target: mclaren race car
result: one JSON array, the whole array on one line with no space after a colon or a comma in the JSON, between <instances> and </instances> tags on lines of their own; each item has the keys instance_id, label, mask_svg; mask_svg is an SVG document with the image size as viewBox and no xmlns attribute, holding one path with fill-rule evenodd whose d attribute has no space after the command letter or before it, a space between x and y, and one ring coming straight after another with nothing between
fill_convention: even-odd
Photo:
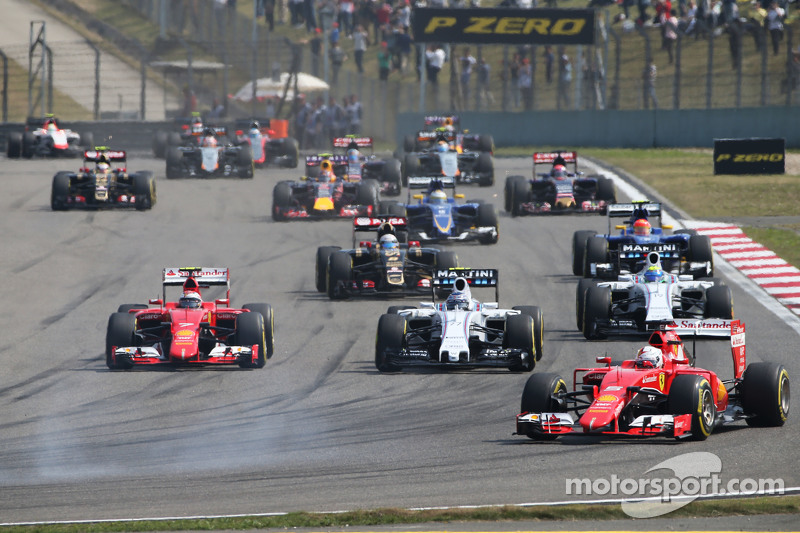
<instances>
[{"instance_id":1,"label":"mclaren race car","mask_svg":"<svg viewBox=\"0 0 800 533\"><path fill-rule=\"evenodd\" d=\"M273 165L286 168L297 168L299 161L299 145L296 139L289 137L275 138L275 132L267 126L263 126L264 122L260 122L256 119L241 119L236 121L235 128L236 145L249 145L255 167L261 167L268 165Z\"/></svg>"},{"instance_id":2,"label":"mclaren race car","mask_svg":"<svg viewBox=\"0 0 800 533\"><path fill-rule=\"evenodd\" d=\"M396 371L409 366L436 366L448 368L504 367L514 371L532 371L542 354L543 318L540 308L535 306L518 306L511 309L499 309L498 271L491 269L436 269L433 281L433 296L441 289L449 294L443 303L425 302L418 308L402 306L389 308L388 312L380 317L378 324L375 360L377 369L382 372ZM470 287L483 287L495 290L495 302L482 303L472 298Z\"/></svg>"},{"instance_id":3,"label":"mclaren race car","mask_svg":"<svg viewBox=\"0 0 800 533\"><path fill-rule=\"evenodd\" d=\"M82 135L69 129L64 129L59 126L56 118L52 115L48 115L43 118L28 117L24 132L9 132L7 142L7 157L11 158L52 157L80 157L85 148L90 150L94 145L92 132L87 132Z\"/></svg>"},{"instance_id":4,"label":"mclaren race car","mask_svg":"<svg viewBox=\"0 0 800 533\"><path fill-rule=\"evenodd\" d=\"M244 368L261 368L272 355L274 347L272 307L267 304L247 304L240 308L230 307L230 281L228 268L164 268L162 277L163 297L149 301L150 306L142 304L123 304L109 317L106 339L106 364L111 369L128 369L141 365L171 364L178 365L221 365L234 364ZM224 298L205 302L200 291L213 286L224 286L227 290ZM182 287L182 295L177 302L166 302L166 289L172 286Z\"/></svg>"},{"instance_id":5,"label":"mclaren race car","mask_svg":"<svg viewBox=\"0 0 800 533\"><path fill-rule=\"evenodd\" d=\"M718 427L743 420L750 426L782 426L788 418L790 402L789 376L783 365L770 362L746 363L744 325L734 320L729 331L734 370L733 379L722 380L715 372L697 367L677 334L669 331L653 331L648 345L639 350L636 359L613 363L610 357L598 357L599 368L575 368L572 391L561 376L551 373L536 373L528 379L522 394L520 413L516 418L516 433L537 440L551 440L563 435L592 436L602 435L636 437L664 436L679 439L704 440Z\"/></svg>"}]
</instances>

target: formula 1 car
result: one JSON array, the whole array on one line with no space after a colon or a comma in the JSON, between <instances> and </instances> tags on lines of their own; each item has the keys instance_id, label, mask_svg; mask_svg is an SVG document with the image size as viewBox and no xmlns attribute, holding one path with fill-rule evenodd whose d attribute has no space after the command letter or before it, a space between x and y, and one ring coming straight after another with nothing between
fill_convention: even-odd
<instances>
[{"instance_id":1,"label":"formula 1 car","mask_svg":"<svg viewBox=\"0 0 800 533\"><path fill-rule=\"evenodd\" d=\"M464 198L464 194L454 194L452 198L448 198L445 192L446 188L456 189L453 178L409 178L409 203L404 206L407 218L410 239L425 242L464 242L476 240L481 244L495 244L499 237L499 230L497 212L492 204L472 202L457 205L454 200ZM427 193L411 195L411 189L427 188ZM382 203L381 207L394 211L393 207ZM419 201L415 204L410 203L412 198Z\"/></svg>"},{"instance_id":2,"label":"formula 1 car","mask_svg":"<svg viewBox=\"0 0 800 533\"><path fill-rule=\"evenodd\" d=\"M469 151L494 153L494 143L492 135L469 134L469 130L459 130L460 117L453 115L440 116L436 115L424 117L425 129L420 131L415 135L407 135L404 139L403 148L405 152L415 152L432 148L437 139L437 130L444 127L444 131L450 131L454 133L456 146Z\"/></svg>"},{"instance_id":3,"label":"formula 1 car","mask_svg":"<svg viewBox=\"0 0 800 533\"><path fill-rule=\"evenodd\" d=\"M57 119L52 115L48 115L44 118L28 117L24 132L12 132L8 133L7 152L7 158L30 158L34 156L43 157L79 157L83 152L82 146L88 149L94 146L92 132L87 132L82 135L68 129L63 129L58 126Z\"/></svg>"},{"instance_id":4,"label":"formula 1 car","mask_svg":"<svg viewBox=\"0 0 800 533\"><path fill-rule=\"evenodd\" d=\"M431 289L431 280L434 269L446 269L458 266L458 258L454 252L421 247L417 241L403 242L406 231L406 220L401 217L355 217L353 231L353 249L344 250L336 246L318 247L316 259L316 287L319 292L326 292L331 299L340 299L352 296L378 296L383 297L428 294ZM356 241L356 235L361 232L377 232L376 241Z\"/></svg>"},{"instance_id":5,"label":"formula 1 car","mask_svg":"<svg viewBox=\"0 0 800 533\"><path fill-rule=\"evenodd\" d=\"M124 165L126 158L126 152L110 150L106 147L99 147L84 152L84 166L77 172L61 171L53 177L51 196L51 208L55 211L66 210L73 208L125 207L146 210L152 208L157 200L155 179L150 171L141 171L129 174ZM91 163L95 163L95 168L90 168ZM117 162L115 168L110 165Z\"/></svg>"},{"instance_id":6,"label":"formula 1 car","mask_svg":"<svg viewBox=\"0 0 800 533\"><path fill-rule=\"evenodd\" d=\"M330 156L334 162L335 173L348 181L358 181L364 179L372 179L378 182L381 194L393 196L399 195L401 191L401 162L396 158L381 159L371 153L373 146L373 139L369 137L357 137L352 135L333 139L333 149L346 150L345 158L339 155ZM370 151L369 156L363 152L367 147ZM309 175L315 170L309 166L308 171Z\"/></svg>"},{"instance_id":7,"label":"formula 1 car","mask_svg":"<svg viewBox=\"0 0 800 533\"><path fill-rule=\"evenodd\" d=\"M299 182L291 181L282 181L276 184L273 190L272 216L275 221L302 218L323 218L369 216L377 212L379 204L378 184L373 180L351 182L340 179L334 174L335 160L319 156L308 156L306 165L307 169L311 160L315 161L319 168L316 177L304 176Z\"/></svg>"},{"instance_id":8,"label":"formula 1 car","mask_svg":"<svg viewBox=\"0 0 800 533\"><path fill-rule=\"evenodd\" d=\"M150 306L142 304L123 304L109 317L106 339L106 364L111 369L129 369L135 366L171 363L178 365L214 365L237 364L243 368L262 368L274 352L274 320L272 307L267 304L247 304L240 308L230 308L230 278L228 268L189 267L185 268L164 268L162 277L163 297L149 301ZM225 297L211 302L203 302L199 292L212 286L225 286L227 290ZM166 289L171 286L182 286L183 295L178 302L166 302Z\"/></svg>"},{"instance_id":9,"label":"formula 1 car","mask_svg":"<svg viewBox=\"0 0 800 533\"><path fill-rule=\"evenodd\" d=\"M227 129L223 127L206 127L198 146L173 146L168 148L166 158L166 175L167 179L183 178L238 177L248 179L254 176L254 165L249 145L232 145L226 141Z\"/></svg>"},{"instance_id":10,"label":"formula 1 car","mask_svg":"<svg viewBox=\"0 0 800 533\"><path fill-rule=\"evenodd\" d=\"M734 379L722 380L712 371L696 367L692 358L688 356L680 337L671 331L656 331L651 335L648 346L639 351L649 356L614 364L609 357L598 357L597 362L605 366L575 369L571 392L562 376L551 373L537 373L528 379L522 394L520 413L516 418L516 433L537 440L552 440L562 435L647 437L662 436L678 439L705 440L717 427L743 420L750 426L775 427L782 426L788 418L790 394L789 376L783 365L770 362L757 362L746 365L745 342L745 326L737 320L731 324L731 348L734 366Z\"/></svg>"},{"instance_id":11,"label":"formula 1 car","mask_svg":"<svg viewBox=\"0 0 800 533\"><path fill-rule=\"evenodd\" d=\"M430 176L436 176L453 177L458 184L471 184L476 183L482 186L490 186L494 184L494 162L490 152L476 152L465 150L456 144L457 135L451 132L441 132L437 131L434 147L405 155L403 169L403 180L405 185L411 177Z\"/></svg>"},{"instance_id":12,"label":"formula 1 car","mask_svg":"<svg viewBox=\"0 0 800 533\"><path fill-rule=\"evenodd\" d=\"M664 230L671 230L673 226L661 224L661 203L639 201L625 204L611 204L607 205L608 225L608 234L598 235L595 231L581 230L574 233L572 248L572 268L573 274L606 279L616 279L618 275L640 271L649 252L658 252L664 269L670 273L690 275L696 279L714 276L712 245L708 236L699 235L693 230L680 230L668 235ZM611 234L613 218L629 217L627 223L615 226L620 234Z\"/></svg>"},{"instance_id":13,"label":"formula 1 car","mask_svg":"<svg viewBox=\"0 0 800 533\"><path fill-rule=\"evenodd\" d=\"M511 309L499 309L498 271L491 269L435 269L432 294L436 294L437 287L453 289L444 303L423 302L420 308L402 306L389 308L388 312L380 317L377 331L375 360L377 369L382 372L397 371L406 366L438 366L454 368L485 367L506 367L513 371L531 372L542 355L543 317L539 306L518 306ZM482 303L472 298L470 287L495 288L495 302Z\"/></svg>"},{"instance_id":14,"label":"formula 1 car","mask_svg":"<svg viewBox=\"0 0 800 533\"><path fill-rule=\"evenodd\" d=\"M175 130L171 131L160 130L155 133L152 143L153 157L162 158L166 157L170 147L176 147L180 146L189 147L198 147L201 139L205 131L208 126L204 124L203 120L199 112L193 112L190 117L179 117L174 120L174 124Z\"/></svg>"},{"instance_id":15,"label":"formula 1 car","mask_svg":"<svg viewBox=\"0 0 800 533\"><path fill-rule=\"evenodd\" d=\"M577 152L557 151L546 153L533 153L533 180L517 175L507 177L504 190L505 210L515 217L534 214L579 213L604 213L607 205L616 201L616 194L613 181L603 176L586 176L577 170ZM536 174L536 164L551 164L552 168L549 172ZM569 172L566 168L569 163L573 163L573 171Z\"/></svg>"},{"instance_id":16,"label":"formula 1 car","mask_svg":"<svg viewBox=\"0 0 800 533\"><path fill-rule=\"evenodd\" d=\"M240 119L235 122L235 130L236 144L249 144L254 163L256 167L271 165L287 168L297 168L299 161L299 145L297 140L290 137L276 138L273 131L269 127L263 126L257 119Z\"/></svg>"},{"instance_id":17,"label":"formula 1 car","mask_svg":"<svg viewBox=\"0 0 800 533\"><path fill-rule=\"evenodd\" d=\"M663 272L658 252L650 252L646 258L644 268L637 274L620 275L617 281L580 280L576 296L576 313L579 328L587 339L604 339L611 333L638 333L651 331L666 322L678 333L692 332L697 335L710 336L726 335L733 317L733 300L730 288L718 279L694 280L688 275L676 275Z\"/></svg>"}]
</instances>

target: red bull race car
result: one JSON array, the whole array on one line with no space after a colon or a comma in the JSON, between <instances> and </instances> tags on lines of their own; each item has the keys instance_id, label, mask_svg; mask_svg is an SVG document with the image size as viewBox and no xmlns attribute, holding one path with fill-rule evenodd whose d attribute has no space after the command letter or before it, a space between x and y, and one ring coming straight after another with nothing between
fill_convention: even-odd
<instances>
[{"instance_id":1,"label":"red bull race car","mask_svg":"<svg viewBox=\"0 0 800 533\"><path fill-rule=\"evenodd\" d=\"M241 308L230 307L230 278L228 268L189 267L185 268L164 268L162 278L163 298L150 300L148 304L123 304L109 318L106 337L106 364L111 369L130 369L136 366L165 364L182 365L237 365L243 368L262 368L274 352L274 320L271 306L263 303L245 305ZM226 286L225 297L206 302L201 298L200 291L213 286ZM166 289L173 286L182 287L182 295L177 302L166 302Z\"/></svg>"},{"instance_id":2,"label":"red bull race car","mask_svg":"<svg viewBox=\"0 0 800 533\"><path fill-rule=\"evenodd\" d=\"M750 426L782 426L788 418L790 394L789 375L783 365L770 362L756 362L746 365L745 324L733 321L730 331L734 373L732 379L722 380L712 371L697 367L677 334L669 329L652 333L648 345L639 350L636 359L613 363L610 357L597 357L599 367L574 369L572 390L561 376L551 373L535 374L528 379L522 394L520 414L516 418L516 433L537 440L551 440L563 435L648 437L663 436L679 439L704 440L718 427L743 420Z\"/></svg>"}]
</instances>

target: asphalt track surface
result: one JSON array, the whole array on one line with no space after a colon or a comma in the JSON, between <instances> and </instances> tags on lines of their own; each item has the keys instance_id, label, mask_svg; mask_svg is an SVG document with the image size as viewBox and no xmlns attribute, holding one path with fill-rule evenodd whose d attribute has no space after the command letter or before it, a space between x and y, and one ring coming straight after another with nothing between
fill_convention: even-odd
<instances>
[{"instance_id":1,"label":"asphalt track surface","mask_svg":"<svg viewBox=\"0 0 800 533\"><path fill-rule=\"evenodd\" d=\"M722 459L722 479L782 478L787 488L800 486L797 409L795 400L789 422L783 428L753 429L741 424L720 430L704 442L618 440L572 437L541 444L511 434L527 374L493 371L377 373L373 358L377 318L389 303L369 300L332 302L314 290L314 249L322 244L350 245L351 233L348 221L274 223L269 216L272 188L278 179L296 177L297 171L258 169L254 180L165 180L163 161L131 153L129 167L156 171L159 202L152 211L51 212L49 205L51 178L56 171L77 169L79 160L9 161L0 156L0 231L4 237L0 264L0 362L0 523L280 512L294 510L327 511L361 508L508 504L602 497L566 495L566 478L647 477L648 468L686 452L711 451ZM107 370L103 356L106 321L120 303L141 303L160 294L161 268L187 265L231 267L233 305L267 301L275 307L276 353L263 370L247 371L234 368ZM573 367L591 365L597 354L631 358L646 339L586 342L574 326L575 277L570 274L571 234L579 228L605 229L606 219L600 216L564 216L511 219L503 212L497 246L454 245L463 266L500 268L500 305L540 304L545 316L544 356L535 371L559 372L570 382ZM782 362L795 380L800 374L797 334L738 286L733 286L736 315L747 323L749 361L768 360ZM497 184L489 189L461 188L468 198L485 198L501 208L505 173L530 173L530 158L497 160ZM698 364L730 378L732 367L727 341L704 341L697 344Z\"/></svg>"}]
</instances>

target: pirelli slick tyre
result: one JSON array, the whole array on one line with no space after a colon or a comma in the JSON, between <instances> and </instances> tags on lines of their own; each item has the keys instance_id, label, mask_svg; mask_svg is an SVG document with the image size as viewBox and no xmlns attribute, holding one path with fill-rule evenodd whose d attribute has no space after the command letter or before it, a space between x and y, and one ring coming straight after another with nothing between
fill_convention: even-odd
<instances>
[{"instance_id":1,"label":"pirelli slick tyre","mask_svg":"<svg viewBox=\"0 0 800 533\"><path fill-rule=\"evenodd\" d=\"M573 233L572 248L572 271L574 275L579 276L583 275L587 243L589 238L594 236L598 233L591 230L580 230Z\"/></svg>"},{"instance_id":2,"label":"pirelli slick tyre","mask_svg":"<svg viewBox=\"0 0 800 533\"><path fill-rule=\"evenodd\" d=\"M488 187L494 185L494 162L491 153L487 152L479 153L475 169L480 176L479 181L479 186L484 187Z\"/></svg>"},{"instance_id":3,"label":"pirelli slick tyre","mask_svg":"<svg viewBox=\"0 0 800 533\"><path fill-rule=\"evenodd\" d=\"M541 310L538 306L515 306L511 309L520 311L522 314L530 316L533 320L534 336L535 359L537 362L541 359L543 351L543 314Z\"/></svg>"},{"instance_id":4,"label":"pirelli slick tyre","mask_svg":"<svg viewBox=\"0 0 800 533\"><path fill-rule=\"evenodd\" d=\"M416 176L419 172L420 165L419 158L414 154L406 154L402 170L402 181L403 186L408 186L408 178L411 176Z\"/></svg>"},{"instance_id":5,"label":"pirelli slick tyre","mask_svg":"<svg viewBox=\"0 0 800 533\"><path fill-rule=\"evenodd\" d=\"M439 251L436 255L435 265L437 269L443 270L453 268L458 268L459 264L458 258L456 253L451 251Z\"/></svg>"},{"instance_id":6,"label":"pirelli slick tyre","mask_svg":"<svg viewBox=\"0 0 800 533\"><path fill-rule=\"evenodd\" d=\"M397 189L396 194L399 195L402 184L402 164L398 159L392 158L385 162L383 173L383 180L394 185Z\"/></svg>"},{"instance_id":7,"label":"pirelli slick tyre","mask_svg":"<svg viewBox=\"0 0 800 533\"><path fill-rule=\"evenodd\" d=\"M600 175L597 179L597 200L605 201L608 203L616 203L616 192L614 182L610 179Z\"/></svg>"},{"instance_id":8,"label":"pirelli slick tyre","mask_svg":"<svg viewBox=\"0 0 800 533\"><path fill-rule=\"evenodd\" d=\"M252 179L254 175L254 171L255 165L252 156L251 146L246 144L241 146L239 151L236 156L236 162L238 169L238 177L245 179Z\"/></svg>"},{"instance_id":9,"label":"pirelli slick tyre","mask_svg":"<svg viewBox=\"0 0 800 533\"><path fill-rule=\"evenodd\" d=\"M351 281L352 277L352 260L350 256L347 252L339 251L331 254L327 272L327 292L330 299L334 300L347 298L347 292L340 286Z\"/></svg>"},{"instance_id":10,"label":"pirelli slick tyre","mask_svg":"<svg viewBox=\"0 0 800 533\"><path fill-rule=\"evenodd\" d=\"M376 337L375 360L376 369L380 372L395 372L401 370L398 366L389 362L387 357L390 352L396 352L404 348L405 344L405 337L407 325L405 317L397 314L382 314L379 320Z\"/></svg>"},{"instance_id":11,"label":"pirelli slick tyre","mask_svg":"<svg viewBox=\"0 0 800 533\"><path fill-rule=\"evenodd\" d=\"M562 412L563 408L555 398L559 395L567 392L567 385L563 377L554 373L538 373L529 377L523 390L520 408L520 413L545 413ZM554 440L558 435L542 433L534 433L526 436L535 440Z\"/></svg>"},{"instance_id":12,"label":"pirelli slick tyre","mask_svg":"<svg viewBox=\"0 0 800 533\"><path fill-rule=\"evenodd\" d=\"M156 185L155 179L150 171L142 171L132 175L133 183L133 190L135 198L135 208L138 210L149 210L155 205L157 200Z\"/></svg>"},{"instance_id":13,"label":"pirelli slick tyre","mask_svg":"<svg viewBox=\"0 0 800 533\"><path fill-rule=\"evenodd\" d=\"M278 182L273 189L272 216L274 221L283 221L288 218L283 214L282 209L292 207L292 192L290 184L287 182Z\"/></svg>"},{"instance_id":14,"label":"pirelli slick tyre","mask_svg":"<svg viewBox=\"0 0 800 533\"><path fill-rule=\"evenodd\" d=\"M22 143L23 137L22 133L18 132L12 132L8 134L7 145L7 158L20 158L22 153Z\"/></svg>"},{"instance_id":15,"label":"pirelli slick tyre","mask_svg":"<svg viewBox=\"0 0 800 533\"><path fill-rule=\"evenodd\" d=\"M416 137L413 135L404 135L404 141L403 148L404 152L412 152L416 151Z\"/></svg>"},{"instance_id":16,"label":"pirelli slick tyre","mask_svg":"<svg viewBox=\"0 0 800 533\"><path fill-rule=\"evenodd\" d=\"M168 139L167 138L167 133L164 131L157 131L153 137L152 146L153 156L160 159L165 157Z\"/></svg>"},{"instance_id":17,"label":"pirelli slick tyre","mask_svg":"<svg viewBox=\"0 0 800 533\"><path fill-rule=\"evenodd\" d=\"M34 153L34 149L36 142L34 135L30 132L25 131L22 136L22 147L21 154L23 158L29 159L33 157Z\"/></svg>"},{"instance_id":18,"label":"pirelli slick tyre","mask_svg":"<svg viewBox=\"0 0 800 533\"><path fill-rule=\"evenodd\" d=\"M696 235L690 235L689 240L687 254L687 260L691 262L709 262L712 268L710 272L706 275L713 276L713 251L710 239L707 235Z\"/></svg>"},{"instance_id":19,"label":"pirelli slick tyre","mask_svg":"<svg viewBox=\"0 0 800 533\"><path fill-rule=\"evenodd\" d=\"M586 293L584 308L583 333L585 338L589 340L597 340L606 338L607 334L599 329L599 324L609 321L611 310L611 291L610 287L604 286L590 286Z\"/></svg>"},{"instance_id":20,"label":"pirelli slick tyre","mask_svg":"<svg viewBox=\"0 0 800 533\"><path fill-rule=\"evenodd\" d=\"M181 135L177 132L169 132L167 135L167 146L172 147L180 146L182 143Z\"/></svg>"},{"instance_id":21,"label":"pirelli slick tyre","mask_svg":"<svg viewBox=\"0 0 800 533\"><path fill-rule=\"evenodd\" d=\"M511 213L513 205L512 201L514 192L514 182L521 181L526 181L526 177L519 175L513 175L507 177L505 182L504 191L504 210L509 213Z\"/></svg>"},{"instance_id":22,"label":"pirelli slick tyre","mask_svg":"<svg viewBox=\"0 0 800 533\"><path fill-rule=\"evenodd\" d=\"M242 312L236 318L236 328L235 341L238 346L251 346L256 345L258 352L255 362L250 359L243 360L238 364L242 368L261 368L265 366L266 362L266 339L265 320L261 313L257 312Z\"/></svg>"},{"instance_id":23,"label":"pirelli slick tyre","mask_svg":"<svg viewBox=\"0 0 800 533\"><path fill-rule=\"evenodd\" d=\"M79 135L80 145L85 149L93 149L95 146L93 132L85 132Z\"/></svg>"},{"instance_id":24,"label":"pirelli slick tyre","mask_svg":"<svg viewBox=\"0 0 800 533\"><path fill-rule=\"evenodd\" d=\"M265 336L265 344L264 346L267 360L271 358L274 352L274 312L271 305L263 303L248 303L241 308L261 314L264 320Z\"/></svg>"},{"instance_id":25,"label":"pirelli slick tyre","mask_svg":"<svg viewBox=\"0 0 800 533\"><path fill-rule=\"evenodd\" d=\"M713 391L707 379L699 375L691 374L678 374L673 379L668 396L668 413L674 415L691 414L691 440L704 440L712 433L716 418L716 408Z\"/></svg>"},{"instance_id":26,"label":"pirelli slick tyre","mask_svg":"<svg viewBox=\"0 0 800 533\"><path fill-rule=\"evenodd\" d=\"M493 137L490 135L479 135L477 145L477 150L481 152L486 152L493 153L495 147Z\"/></svg>"},{"instance_id":27,"label":"pirelli slick tyre","mask_svg":"<svg viewBox=\"0 0 800 533\"><path fill-rule=\"evenodd\" d=\"M495 244L498 242L499 236L499 226L497 213L493 204L478 204L477 217L477 227L494 227L496 230L495 235L489 234L480 237L479 242L484 245Z\"/></svg>"},{"instance_id":28,"label":"pirelli slick tyre","mask_svg":"<svg viewBox=\"0 0 800 533\"><path fill-rule=\"evenodd\" d=\"M58 211L67 210L69 207L68 201L70 189L71 180L69 172L58 172L53 178L51 194L51 210Z\"/></svg>"},{"instance_id":29,"label":"pirelli slick tyre","mask_svg":"<svg viewBox=\"0 0 800 533\"><path fill-rule=\"evenodd\" d=\"M117 312L122 313L127 313L131 310L140 310L149 308L146 304L123 304L118 307Z\"/></svg>"},{"instance_id":30,"label":"pirelli slick tyre","mask_svg":"<svg viewBox=\"0 0 800 533\"><path fill-rule=\"evenodd\" d=\"M327 271L328 265L331 255L340 250L341 250L341 247L335 246L326 246L322 247L318 247L316 255L315 272L315 283L317 291L321 293L325 293L327 289Z\"/></svg>"},{"instance_id":31,"label":"pirelli slick tyre","mask_svg":"<svg viewBox=\"0 0 800 533\"><path fill-rule=\"evenodd\" d=\"M708 288L705 293L706 298L704 314L706 318L712 318L733 319L733 297L730 287L723 285L717 285Z\"/></svg>"},{"instance_id":32,"label":"pirelli slick tyre","mask_svg":"<svg viewBox=\"0 0 800 533\"><path fill-rule=\"evenodd\" d=\"M522 204L528 203L531 192L530 183L526 180L515 180L512 185L513 187L511 201L511 210L510 212L512 217L516 217L525 214L522 208Z\"/></svg>"},{"instance_id":33,"label":"pirelli slick tyre","mask_svg":"<svg viewBox=\"0 0 800 533\"><path fill-rule=\"evenodd\" d=\"M608 253L608 242L606 238L602 237L588 237L586 243L586 248L584 260L583 275L585 277L593 277L591 269L591 264L604 263L609 262Z\"/></svg>"},{"instance_id":34,"label":"pirelli slick tyre","mask_svg":"<svg viewBox=\"0 0 800 533\"><path fill-rule=\"evenodd\" d=\"M110 315L107 326L106 343L106 364L109 369L128 369L132 367L132 364L115 360L113 352L114 347L136 346L135 334L135 315L125 312L118 312Z\"/></svg>"},{"instance_id":35,"label":"pirelli slick tyre","mask_svg":"<svg viewBox=\"0 0 800 533\"><path fill-rule=\"evenodd\" d=\"M288 137L284 139L284 144L285 156L287 157L287 161L285 165L288 168L297 168L299 164L299 144L297 140L293 138Z\"/></svg>"},{"instance_id":36,"label":"pirelli slick tyre","mask_svg":"<svg viewBox=\"0 0 800 533\"><path fill-rule=\"evenodd\" d=\"M174 179L183 177L183 152L178 148L174 146L169 146L166 151L166 175L167 179Z\"/></svg>"},{"instance_id":37,"label":"pirelli slick tyre","mask_svg":"<svg viewBox=\"0 0 800 533\"><path fill-rule=\"evenodd\" d=\"M790 404L790 385L788 373L783 365L771 362L756 362L747 366L740 388L744 413L750 416L746 421L748 425L756 427L775 427L784 425L788 417Z\"/></svg>"},{"instance_id":38,"label":"pirelli slick tyre","mask_svg":"<svg viewBox=\"0 0 800 533\"><path fill-rule=\"evenodd\" d=\"M517 349L525 351L529 356L525 361L510 366L509 370L516 372L529 372L533 370L536 362L536 349L534 319L530 316L526 314L521 314L517 315L510 315L506 317L503 339L503 347L507 349Z\"/></svg>"},{"instance_id":39,"label":"pirelli slick tyre","mask_svg":"<svg viewBox=\"0 0 800 533\"><path fill-rule=\"evenodd\" d=\"M589 278L580 278L576 291L576 323L578 331L583 331L583 324L585 309L585 305L586 295L590 287L598 285L596 280Z\"/></svg>"},{"instance_id":40,"label":"pirelli slick tyre","mask_svg":"<svg viewBox=\"0 0 800 533\"><path fill-rule=\"evenodd\" d=\"M356 197L356 204L361 205L372 207L372 213L377 213L379 210L379 187L376 180L366 179L361 182L357 190Z\"/></svg>"}]
</instances>

